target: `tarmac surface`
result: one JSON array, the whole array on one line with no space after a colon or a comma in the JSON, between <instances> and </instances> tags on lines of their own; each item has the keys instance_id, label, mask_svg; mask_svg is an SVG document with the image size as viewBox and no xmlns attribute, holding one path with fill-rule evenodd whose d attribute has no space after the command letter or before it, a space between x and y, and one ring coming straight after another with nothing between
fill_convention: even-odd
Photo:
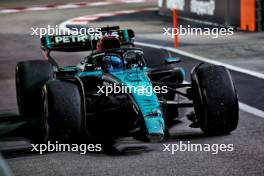
<instances>
[{"instance_id":1,"label":"tarmac surface","mask_svg":"<svg viewBox=\"0 0 264 176\"><path fill-rule=\"evenodd\" d=\"M209 137L204 135L199 129L188 128L190 122L185 119L170 130L172 137L164 143L142 143L129 138L121 138L116 147L124 154L118 155L109 155L102 153L89 153L85 155L68 152L46 153L42 155L29 152L7 152L4 156L15 175L27 176L65 175L149 175L224 175L264 175L263 165L264 157L263 147L264 143L264 119L240 110L240 121L237 129L229 135ZM15 85L15 66L19 61L43 58L40 51L40 43L38 37L31 35L31 27L44 27L58 24L70 18L98 13L151 7L155 7L154 3L114 5L84 8L8 14L0 14L0 98L0 116L17 116ZM256 34L240 32L236 32L231 38L222 37L218 39L206 38L202 36L191 37L185 36L180 36L180 49L216 60L263 73L264 61L263 62L264 52L263 47L264 41L261 33ZM134 29L136 36L136 41L167 46L172 46L172 39L164 37L162 27L171 25L169 17L161 17L155 12L142 12L136 14L124 15L101 19L91 24L92 26L111 25L115 24ZM264 111L264 80L238 72L231 71L235 83L238 90L239 100L246 104ZM173 155L169 152L163 152L164 148L163 144L179 144L182 140L185 144L189 141L194 144L234 144L234 152L220 152L216 155L209 152L177 152ZM163 58L168 56L166 52L143 46L148 63L155 65ZM61 65L69 65L78 63L80 59L88 53L65 54L56 54ZM14 142L0 142L0 146L7 151L9 147L13 149L28 146L27 142L19 138ZM185 67L188 72L199 61L172 53L171 54L181 58L183 62L178 65ZM6 3L5 6L14 6L10 0L10 4ZM186 21L180 21L180 24L187 25ZM29 1L24 1L26 5ZM198 26L200 24L192 24Z\"/></svg>"}]
</instances>

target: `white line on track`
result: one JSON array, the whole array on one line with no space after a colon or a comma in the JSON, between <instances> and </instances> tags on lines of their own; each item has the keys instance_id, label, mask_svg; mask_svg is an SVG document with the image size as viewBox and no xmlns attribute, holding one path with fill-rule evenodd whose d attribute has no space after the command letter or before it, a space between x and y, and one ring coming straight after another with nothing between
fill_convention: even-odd
<instances>
[{"instance_id":1,"label":"white line on track","mask_svg":"<svg viewBox=\"0 0 264 176\"><path fill-rule=\"evenodd\" d=\"M189 57L194 59L197 60L208 63L215 65L220 65L224 66L229 69L235 71L249 75L255 77L259 78L264 79L264 74L257 72L249 70L235 66L228 64L217 61L200 56L193 54L177 49L170 47L166 47L159 45L145 43L139 42L135 42L136 46L137 45L154 48L157 49L165 49L172 52Z\"/></svg>"},{"instance_id":2,"label":"white line on track","mask_svg":"<svg viewBox=\"0 0 264 176\"><path fill-rule=\"evenodd\" d=\"M252 114L259 117L264 118L264 111L258 109L248 105L241 102L239 102L239 108L244 111Z\"/></svg>"}]
</instances>

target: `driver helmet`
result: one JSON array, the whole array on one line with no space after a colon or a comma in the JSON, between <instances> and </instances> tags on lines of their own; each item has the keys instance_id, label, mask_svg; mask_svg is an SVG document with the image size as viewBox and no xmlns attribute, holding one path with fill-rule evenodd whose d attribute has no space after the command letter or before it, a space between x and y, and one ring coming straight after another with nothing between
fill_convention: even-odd
<instances>
[{"instance_id":1,"label":"driver helmet","mask_svg":"<svg viewBox=\"0 0 264 176\"><path fill-rule=\"evenodd\" d=\"M113 72L121 71L123 69L123 65L122 61L119 57L115 56L104 56L102 62L102 68L106 73Z\"/></svg>"}]
</instances>

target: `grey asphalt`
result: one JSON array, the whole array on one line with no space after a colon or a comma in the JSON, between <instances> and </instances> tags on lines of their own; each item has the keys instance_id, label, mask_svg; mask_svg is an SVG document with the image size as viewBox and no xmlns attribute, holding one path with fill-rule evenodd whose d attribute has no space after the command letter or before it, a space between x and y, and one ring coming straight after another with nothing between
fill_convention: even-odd
<instances>
[{"instance_id":1,"label":"grey asphalt","mask_svg":"<svg viewBox=\"0 0 264 176\"><path fill-rule=\"evenodd\" d=\"M264 142L264 119L255 116L242 111L240 111L240 120L238 128L230 135L211 137L204 136L202 132L198 129L192 129L187 126L191 123L184 119L171 130L172 138L164 143L170 144L177 144L181 141L202 144L234 144L234 151L230 152L220 152L215 155L208 152L177 152L173 155L168 152L163 152L163 143L143 143L127 138L121 139L116 146L123 152L123 155L111 155L91 153L84 155L66 152L62 153L48 153L41 155L34 153L23 153L9 155L5 155L7 161L15 175L27 176L65 175L132 175L226 175L264 175L264 169L263 165L264 157L264 152L263 148ZM15 88L14 73L16 62L31 59L42 59L40 51L38 38L30 35L32 26L42 26L58 24L66 19L78 16L87 15L105 11L113 11L154 6L150 4L135 4L133 5L121 5L107 6L85 9L72 9L22 13L16 14L2 14L0 18L0 98L0 114L17 113L17 109L15 95ZM93 25L106 24L120 24L133 27L139 36L137 40L156 42L160 44L170 44L160 37L155 37L159 31L162 32L160 24L169 24L162 19L153 19L153 14L137 17L133 14L131 18L125 17L106 19L108 21L100 21ZM79 59L83 54L78 54L78 58L70 58L59 54L59 62L63 64L69 64L78 63ZM165 55L160 53L152 57L154 61ZM146 48L146 56L151 56L154 51ZM209 55L208 51L204 50L203 55ZM149 32L155 34L152 38ZM193 47L197 46L198 44L194 42ZM244 75L240 75L239 79L244 77ZM248 85L249 88L255 85ZM186 43L191 41L186 39ZM248 93L248 97L253 96ZM219 45L215 45L215 49Z\"/></svg>"}]
</instances>

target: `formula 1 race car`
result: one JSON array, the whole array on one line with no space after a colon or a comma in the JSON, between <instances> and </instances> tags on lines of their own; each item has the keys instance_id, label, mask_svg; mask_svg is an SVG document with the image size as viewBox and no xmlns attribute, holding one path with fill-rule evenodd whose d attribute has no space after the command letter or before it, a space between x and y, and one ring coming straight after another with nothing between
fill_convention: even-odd
<instances>
[{"instance_id":1,"label":"formula 1 race car","mask_svg":"<svg viewBox=\"0 0 264 176\"><path fill-rule=\"evenodd\" d=\"M169 136L169 128L172 124L174 119L178 117L178 109L184 107L194 107L194 112L187 116L193 122L192 126L199 127L207 134L212 135L229 133L237 127L239 115L238 102L236 90L229 72L225 67L212 65L200 64L194 67L191 74L191 83L185 83L185 72L183 68L176 66L180 59L174 58L164 58L164 66L152 68L147 67L143 50L133 46L134 34L132 30L109 29L108 31L114 30L119 32L119 37L107 35L95 42L90 40L89 36L80 35L46 36L41 39L42 48L46 55L48 60L36 60L19 62L16 69L16 80L18 107L22 118L38 119L41 125L41 139L55 141L70 142L94 138L105 140L114 140L123 136L131 136L138 140L147 141L159 141ZM73 66L59 67L55 60L49 55L50 51L89 51L93 50L91 54L81 60L79 65ZM175 94L185 97L190 102L184 103L175 100ZM134 87L132 91L126 87ZM120 90L115 93L114 88ZM123 46L124 43L132 46Z\"/></svg>"}]
</instances>

